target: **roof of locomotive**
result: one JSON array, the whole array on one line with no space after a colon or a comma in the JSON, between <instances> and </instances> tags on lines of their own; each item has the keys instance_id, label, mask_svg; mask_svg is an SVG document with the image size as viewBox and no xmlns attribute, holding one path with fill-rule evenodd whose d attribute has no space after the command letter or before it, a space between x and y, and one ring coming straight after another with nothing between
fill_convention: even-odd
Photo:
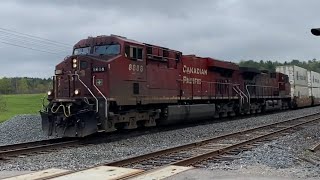
<instances>
[{"instance_id":1,"label":"roof of locomotive","mask_svg":"<svg viewBox=\"0 0 320 180\"><path fill-rule=\"evenodd\" d=\"M74 45L74 48L90 46L93 44L102 44L107 42L108 43L122 41L131 43L141 45L145 45L142 43L131 39L127 39L127 38L122 36L116 35L110 34L112 35L106 36L108 35L102 35L94 37L89 37L85 39L83 39L78 42Z\"/></svg>"},{"instance_id":2,"label":"roof of locomotive","mask_svg":"<svg viewBox=\"0 0 320 180\"><path fill-rule=\"evenodd\" d=\"M138 45L150 47L151 46L156 48L163 49L170 51L177 52L183 54L179 51L159 46L146 43L144 43L121 36L112 34L108 36L106 35L102 35L94 37L90 37L81 40L74 45L74 48L87 47L89 46L102 44L122 41L123 42L127 42ZM185 56L194 57L198 58L207 59L208 65L208 66L217 67L228 69L239 70L239 66L235 63L227 61L219 60L214 58L208 57L199 57L195 55L191 54L192 55L182 55Z\"/></svg>"},{"instance_id":3,"label":"roof of locomotive","mask_svg":"<svg viewBox=\"0 0 320 180\"><path fill-rule=\"evenodd\" d=\"M261 72L259 69L250 67L240 67L240 71L243 73L251 73L260 74Z\"/></svg>"},{"instance_id":4,"label":"roof of locomotive","mask_svg":"<svg viewBox=\"0 0 320 180\"><path fill-rule=\"evenodd\" d=\"M217 67L226 69L239 70L239 66L235 63L227 61L220 60L208 57L205 59L208 59L208 66L211 67L209 66L213 67Z\"/></svg>"},{"instance_id":5,"label":"roof of locomotive","mask_svg":"<svg viewBox=\"0 0 320 180\"><path fill-rule=\"evenodd\" d=\"M117 35L112 34L108 36L106 35L102 35L94 37L90 37L81 40L74 45L74 48L92 46L92 44L96 45L99 44L115 42L120 41L126 42L138 45L145 46L152 46L157 48L164 49L171 51L179 52L182 53L179 51L163 47L156 45L149 44L147 43L143 43L135 40L129 39L125 37Z\"/></svg>"}]
</instances>

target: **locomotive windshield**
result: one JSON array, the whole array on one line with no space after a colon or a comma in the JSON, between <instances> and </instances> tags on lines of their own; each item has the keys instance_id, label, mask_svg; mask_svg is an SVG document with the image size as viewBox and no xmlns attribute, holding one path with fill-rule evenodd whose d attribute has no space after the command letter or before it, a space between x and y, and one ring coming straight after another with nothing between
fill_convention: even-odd
<instances>
[{"instance_id":1,"label":"locomotive windshield","mask_svg":"<svg viewBox=\"0 0 320 180\"><path fill-rule=\"evenodd\" d=\"M118 44L114 44L110 45L106 45L94 46L94 50L93 54L96 55L116 55L120 53L120 45Z\"/></svg>"},{"instance_id":2,"label":"locomotive windshield","mask_svg":"<svg viewBox=\"0 0 320 180\"><path fill-rule=\"evenodd\" d=\"M73 55L74 53L74 55L85 54L90 54L90 51L91 47L86 47L82 48L78 48L74 49Z\"/></svg>"}]
</instances>

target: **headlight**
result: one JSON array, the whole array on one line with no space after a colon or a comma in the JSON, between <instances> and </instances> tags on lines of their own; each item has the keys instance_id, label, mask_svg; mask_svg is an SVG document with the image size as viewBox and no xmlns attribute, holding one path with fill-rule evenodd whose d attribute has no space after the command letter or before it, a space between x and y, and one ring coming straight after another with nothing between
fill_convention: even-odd
<instances>
[{"instance_id":1,"label":"headlight","mask_svg":"<svg viewBox=\"0 0 320 180\"><path fill-rule=\"evenodd\" d=\"M77 59L73 59L72 62L72 66L73 68L77 68Z\"/></svg>"},{"instance_id":2,"label":"headlight","mask_svg":"<svg viewBox=\"0 0 320 180\"><path fill-rule=\"evenodd\" d=\"M55 75L62 75L63 74L62 70L55 70Z\"/></svg>"},{"instance_id":3,"label":"headlight","mask_svg":"<svg viewBox=\"0 0 320 180\"><path fill-rule=\"evenodd\" d=\"M76 89L74 92L75 95L79 95L80 94L80 90Z\"/></svg>"},{"instance_id":4,"label":"headlight","mask_svg":"<svg viewBox=\"0 0 320 180\"><path fill-rule=\"evenodd\" d=\"M50 96L53 94L51 90L47 92L47 95Z\"/></svg>"}]
</instances>

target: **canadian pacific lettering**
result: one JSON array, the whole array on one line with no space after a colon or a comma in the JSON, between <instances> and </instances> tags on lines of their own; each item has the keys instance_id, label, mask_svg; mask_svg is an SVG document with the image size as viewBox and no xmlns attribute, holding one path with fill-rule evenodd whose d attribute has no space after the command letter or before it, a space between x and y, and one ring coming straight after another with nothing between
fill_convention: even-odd
<instances>
[{"instance_id":1,"label":"canadian pacific lettering","mask_svg":"<svg viewBox=\"0 0 320 180\"><path fill-rule=\"evenodd\" d=\"M201 79L197 78L190 78L186 76L183 76L183 83L186 84L201 84Z\"/></svg>"},{"instance_id":2,"label":"canadian pacific lettering","mask_svg":"<svg viewBox=\"0 0 320 180\"><path fill-rule=\"evenodd\" d=\"M203 75L207 75L207 69L197 68L193 67L189 67L185 65L183 67L183 73L190 74L196 74Z\"/></svg>"},{"instance_id":3,"label":"canadian pacific lettering","mask_svg":"<svg viewBox=\"0 0 320 180\"><path fill-rule=\"evenodd\" d=\"M207 69L197 68L193 67L189 67L185 65L183 67L183 73L188 74L205 75L207 75L208 74ZM182 78L184 84L201 84L201 81L203 81L199 78L190 77L186 76L183 76L183 80Z\"/></svg>"}]
</instances>

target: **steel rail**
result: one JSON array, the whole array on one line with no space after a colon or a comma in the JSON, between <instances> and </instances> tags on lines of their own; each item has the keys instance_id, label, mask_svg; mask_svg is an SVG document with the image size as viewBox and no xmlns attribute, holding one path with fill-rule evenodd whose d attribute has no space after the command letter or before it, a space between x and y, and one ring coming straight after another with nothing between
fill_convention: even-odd
<instances>
[{"instance_id":1,"label":"steel rail","mask_svg":"<svg viewBox=\"0 0 320 180\"><path fill-rule=\"evenodd\" d=\"M312 152L315 152L319 150L320 150L320 143L318 143L316 144L310 148L308 149Z\"/></svg>"},{"instance_id":2,"label":"steel rail","mask_svg":"<svg viewBox=\"0 0 320 180\"><path fill-rule=\"evenodd\" d=\"M72 146L80 143L80 139L66 138L61 138L57 139L52 139L39 141L27 142L28 143L13 144L4 146L0 146L0 160L7 160L11 158L23 155L28 155L33 153L36 152L55 150L59 148L70 146Z\"/></svg>"}]
</instances>

